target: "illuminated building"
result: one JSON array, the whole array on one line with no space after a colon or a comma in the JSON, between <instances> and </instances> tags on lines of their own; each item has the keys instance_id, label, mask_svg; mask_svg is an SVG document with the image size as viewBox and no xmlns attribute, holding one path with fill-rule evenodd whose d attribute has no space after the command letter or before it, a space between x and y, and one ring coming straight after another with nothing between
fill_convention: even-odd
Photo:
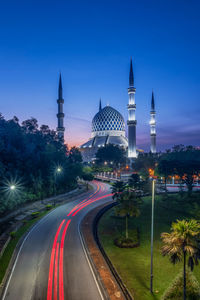
<instances>
[{"instance_id":1,"label":"illuminated building","mask_svg":"<svg viewBox=\"0 0 200 300\"><path fill-rule=\"evenodd\" d=\"M115 109L108 105L102 108L101 101L100 99L99 107L99 111L94 117L92 121L92 129L91 138L87 142L80 146L80 148L84 161L90 161L95 159L95 153L98 151L99 147L103 147L109 144L117 145L126 149L128 145L127 139L125 135L125 124L123 116Z\"/></svg>"},{"instance_id":2,"label":"illuminated building","mask_svg":"<svg viewBox=\"0 0 200 300\"><path fill-rule=\"evenodd\" d=\"M151 153L156 153L156 125L155 116L156 114L155 107L154 94L152 90L151 108L150 115L151 116L150 121L150 134L151 140L150 149Z\"/></svg>"},{"instance_id":3,"label":"illuminated building","mask_svg":"<svg viewBox=\"0 0 200 300\"><path fill-rule=\"evenodd\" d=\"M128 127L128 157L131 158L135 158L137 157L136 148L136 125L137 123L135 115L136 106L135 101L135 94L136 90L134 86L134 80L132 62L132 58L131 60L130 67L129 80L129 84L128 93L129 97L128 110L128 119L127 123Z\"/></svg>"}]
</instances>

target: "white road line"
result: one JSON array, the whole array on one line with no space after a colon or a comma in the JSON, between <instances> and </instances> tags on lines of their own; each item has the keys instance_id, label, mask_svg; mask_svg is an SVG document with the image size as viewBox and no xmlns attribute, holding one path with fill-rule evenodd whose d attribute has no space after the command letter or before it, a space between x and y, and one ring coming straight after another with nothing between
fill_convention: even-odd
<instances>
[{"instance_id":1,"label":"white road line","mask_svg":"<svg viewBox=\"0 0 200 300\"><path fill-rule=\"evenodd\" d=\"M3 294L2 300L4 300L6 296L7 291L12 277L14 271L18 260L19 256L24 244L31 233L40 223L46 219L49 215L55 211L56 210L54 210L50 212L39 221L35 224L25 237L21 245L16 258L15 261L14 266L13 264L12 270L7 283L5 290Z\"/></svg>"},{"instance_id":2,"label":"white road line","mask_svg":"<svg viewBox=\"0 0 200 300\"><path fill-rule=\"evenodd\" d=\"M83 239L80 232L80 221L78 224L78 232L82 247L87 261L92 274L96 285L99 293L102 300L104 300L104 298L99 286L99 284L94 273L93 269L91 265L91 263L88 257L88 255L85 248L84 244Z\"/></svg>"}]
</instances>

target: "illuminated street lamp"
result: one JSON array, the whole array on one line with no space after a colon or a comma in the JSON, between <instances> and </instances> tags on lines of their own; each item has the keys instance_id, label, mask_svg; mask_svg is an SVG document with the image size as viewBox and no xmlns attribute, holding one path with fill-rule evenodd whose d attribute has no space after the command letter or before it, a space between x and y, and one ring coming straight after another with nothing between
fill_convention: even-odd
<instances>
[{"instance_id":1,"label":"illuminated street lamp","mask_svg":"<svg viewBox=\"0 0 200 300\"><path fill-rule=\"evenodd\" d=\"M12 191L16 189L16 187L13 183L11 186L10 184L10 190L12 190Z\"/></svg>"},{"instance_id":2,"label":"illuminated street lamp","mask_svg":"<svg viewBox=\"0 0 200 300\"><path fill-rule=\"evenodd\" d=\"M57 180L57 175L58 175L62 173L62 169L59 165L58 168L57 166L54 172L54 207L56 203L56 199L55 199L57 192L56 188Z\"/></svg>"}]
</instances>

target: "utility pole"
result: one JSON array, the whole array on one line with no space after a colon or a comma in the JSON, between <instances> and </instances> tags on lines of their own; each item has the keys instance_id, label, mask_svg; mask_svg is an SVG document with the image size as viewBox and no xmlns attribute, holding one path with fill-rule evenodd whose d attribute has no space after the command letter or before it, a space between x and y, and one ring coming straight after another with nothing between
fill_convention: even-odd
<instances>
[{"instance_id":1,"label":"utility pole","mask_svg":"<svg viewBox=\"0 0 200 300\"><path fill-rule=\"evenodd\" d=\"M154 208L155 192L155 180L156 179L152 178L152 210L151 227L151 267L150 284L150 292L153 293L153 244L154 228Z\"/></svg>"}]
</instances>

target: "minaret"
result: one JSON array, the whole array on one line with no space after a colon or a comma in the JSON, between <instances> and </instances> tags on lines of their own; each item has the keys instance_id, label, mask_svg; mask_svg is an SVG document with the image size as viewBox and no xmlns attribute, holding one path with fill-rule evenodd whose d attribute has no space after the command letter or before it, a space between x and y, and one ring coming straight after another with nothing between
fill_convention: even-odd
<instances>
[{"instance_id":1,"label":"minaret","mask_svg":"<svg viewBox=\"0 0 200 300\"><path fill-rule=\"evenodd\" d=\"M100 112L102 108L101 99L100 97L99 104L99 110Z\"/></svg>"},{"instance_id":2,"label":"minaret","mask_svg":"<svg viewBox=\"0 0 200 300\"><path fill-rule=\"evenodd\" d=\"M135 116L136 105L135 102L135 95L136 89L134 86L134 80L132 62L132 58L130 64L129 82L128 95L129 95L128 112L128 119L127 123L128 127L128 157L131 158L135 158L137 157L136 148L136 126L137 122Z\"/></svg>"},{"instance_id":3,"label":"minaret","mask_svg":"<svg viewBox=\"0 0 200 300\"><path fill-rule=\"evenodd\" d=\"M58 102L58 112L57 116L58 120L57 133L60 140L64 143L64 133L65 129L64 124L64 117L63 108L64 100L62 94L62 84L61 73L59 79L58 97L57 104Z\"/></svg>"},{"instance_id":4,"label":"minaret","mask_svg":"<svg viewBox=\"0 0 200 300\"><path fill-rule=\"evenodd\" d=\"M150 149L151 153L156 153L156 125L155 116L156 114L155 107L154 94L152 90L151 108L150 115L151 116L150 121L150 128L151 144Z\"/></svg>"}]
</instances>

